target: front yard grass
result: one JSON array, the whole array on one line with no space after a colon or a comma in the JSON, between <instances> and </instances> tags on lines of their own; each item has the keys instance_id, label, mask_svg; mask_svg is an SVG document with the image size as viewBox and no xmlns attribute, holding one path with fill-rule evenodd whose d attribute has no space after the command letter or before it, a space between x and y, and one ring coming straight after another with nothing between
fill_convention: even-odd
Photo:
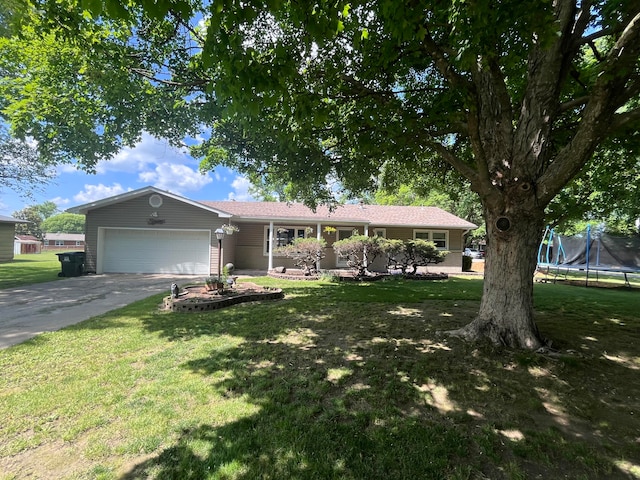
<instances>
[{"instance_id":1,"label":"front yard grass","mask_svg":"<svg viewBox=\"0 0 640 480\"><path fill-rule=\"evenodd\" d=\"M6 263L0 264L0 289L14 288L27 285L57 280L61 278L57 276L61 269L61 264L55 252L48 251L37 254L28 254L16 255L13 261Z\"/></svg>"},{"instance_id":2,"label":"front yard grass","mask_svg":"<svg viewBox=\"0 0 640 480\"><path fill-rule=\"evenodd\" d=\"M159 295L0 352L0 479L28 478L109 479L313 479L524 479L528 478L615 479L640 478L640 381L640 295L637 291L588 289L560 285L536 284L536 308L541 332L554 340L555 355L508 351L487 345L469 344L437 333L466 324L477 311L483 280L454 277L445 282L391 281L357 284L251 279L257 283L284 288L285 300L238 305L228 309L202 314L165 313L158 310Z\"/></svg>"}]
</instances>

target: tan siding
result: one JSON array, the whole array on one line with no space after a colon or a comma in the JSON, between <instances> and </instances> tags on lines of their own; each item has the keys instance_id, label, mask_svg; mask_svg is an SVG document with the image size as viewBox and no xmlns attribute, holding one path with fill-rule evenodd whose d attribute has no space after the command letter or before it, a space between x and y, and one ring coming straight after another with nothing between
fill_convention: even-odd
<instances>
[{"instance_id":1,"label":"tan siding","mask_svg":"<svg viewBox=\"0 0 640 480\"><path fill-rule=\"evenodd\" d=\"M413 228L388 227L386 229L386 238L391 239L408 240L413 239ZM374 227L375 228L385 228L383 225L379 227ZM373 228L369 230L373 233Z\"/></svg>"},{"instance_id":2,"label":"tan siding","mask_svg":"<svg viewBox=\"0 0 640 480\"><path fill-rule=\"evenodd\" d=\"M222 245L222 260L223 262L222 267L228 263L232 263L236 269L237 267L235 260L236 244L238 236L238 232L235 232L231 235L225 235ZM214 233L213 237L213 241L217 249L217 239ZM217 263L213 264L212 262L212 269L217 269ZM215 254L217 255L217 251Z\"/></svg>"},{"instance_id":3,"label":"tan siding","mask_svg":"<svg viewBox=\"0 0 640 480\"><path fill-rule=\"evenodd\" d=\"M237 237L235 247L235 260L234 264L237 269L262 269L266 270L268 265L268 261L267 257L263 255L263 248L262 244L264 236L264 224L257 224L243 223L238 225L240 231L236 233Z\"/></svg>"},{"instance_id":4,"label":"tan siding","mask_svg":"<svg viewBox=\"0 0 640 480\"><path fill-rule=\"evenodd\" d=\"M149 194L123 202L92 210L87 214L85 235L86 267L87 271L96 271L96 266L98 227L127 228L152 229L162 230L189 229L199 230L206 229L211 231L211 264L212 274L217 273L218 259L218 245L217 240L213 232L223 224L226 219L220 219L213 213L162 195L164 203L158 208L154 208L149 205ZM230 245L226 253L225 262L234 261L232 256L234 248ZM156 212L158 216L151 216Z\"/></svg>"},{"instance_id":5,"label":"tan siding","mask_svg":"<svg viewBox=\"0 0 640 480\"><path fill-rule=\"evenodd\" d=\"M461 252L463 244L463 230L451 230L449 233L449 250L452 252Z\"/></svg>"},{"instance_id":6,"label":"tan siding","mask_svg":"<svg viewBox=\"0 0 640 480\"><path fill-rule=\"evenodd\" d=\"M85 216L85 272L96 272L97 238L98 225L97 221L94 221L93 216L91 212Z\"/></svg>"},{"instance_id":7,"label":"tan siding","mask_svg":"<svg viewBox=\"0 0 640 480\"><path fill-rule=\"evenodd\" d=\"M262 247L238 245L236 247L236 260L234 264L237 269L255 269L266 270L268 266L268 257L264 256Z\"/></svg>"},{"instance_id":8,"label":"tan siding","mask_svg":"<svg viewBox=\"0 0 640 480\"><path fill-rule=\"evenodd\" d=\"M238 234L237 247L260 247L262 253L263 248L264 230L265 224L254 224L244 223L238 225L240 231Z\"/></svg>"},{"instance_id":9,"label":"tan siding","mask_svg":"<svg viewBox=\"0 0 640 480\"><path fill-rule=\"evenodd\" d=\"M14 257L14 247L15 225L14 223L0 223L0 262L6 262L11 261Z\"/></svg>"}]
</instances>

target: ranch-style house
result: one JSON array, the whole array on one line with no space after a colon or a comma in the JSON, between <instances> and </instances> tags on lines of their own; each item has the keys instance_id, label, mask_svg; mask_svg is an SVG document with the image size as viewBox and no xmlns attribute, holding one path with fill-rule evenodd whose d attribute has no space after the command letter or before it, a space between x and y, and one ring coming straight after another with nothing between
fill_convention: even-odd
<instances>
[{"instance_id":1,"label":"ranch-style house","mask_svg":"<svg viewBox=\"0 0 640 480\"><path fill-rule=\"evenodd\" d=\"M278 266L293 267L291 260L274 254L275 248L292 242L295 238L309 236L324 238L327 243L326 256L321 262L320 269L334 269L346 266L333 252L332 243L356 232L360 234L397 239L422 239L433 241L439 248L450 252L445 261L432 268L439 272L461 272L464 235L478 226L436 207L344 204L331 211L322 205L315 211L299 203L272 202L196 201L153 187L146 187L72 208L67 211L86 215L85 236L85 272L106 273L156 273L202 275L216 274L218 267L218 253L220 249L222 265L233 263L236 270L270 270ZM224 235L220 245L214 232L224 225L234 225L238 231Z\"/></svg>"}]
</instances>

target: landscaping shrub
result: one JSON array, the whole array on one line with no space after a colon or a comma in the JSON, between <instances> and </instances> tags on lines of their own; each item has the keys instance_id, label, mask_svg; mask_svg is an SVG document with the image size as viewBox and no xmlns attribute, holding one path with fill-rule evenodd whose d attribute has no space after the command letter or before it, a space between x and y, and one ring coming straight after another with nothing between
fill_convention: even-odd
<instances>
[{"instance_id":1,"label":"landscaping shrub","mask_svg":"<svg viewBox=\"0 0 640 480\"><path fill-rule=\"evenodd\" d=\"M372 263L382 252L382 244L383 240L379 237L371 237L364 235L353 235L352 237L337 241L333 245L334 251L339 258L346 260L348 267L354 270L357 276L364 276L367 272L366 265Z\"/></svg>"},{"instance_id":2,"label":"landscaping shrub","mask_svg":"<svg viewBox=\"0 0 640 480\"><path fill-rule=\"evenodd\" d=\"M434 242L418 239L414 240L384 240L381 244L382 251L387 255L389 268L394 269L399 269L406 275L408 268L412 269L409 274L415 274L420 266L426 267L430 264L437 264L443 262L446 256L450 252L438 250Z\"/></svg>"},{"instance_id":3,"label":"landscaping shrub","mask_svg":"<svg viewBox=\"0 0 640 480\"><path fill-rule=\"evenodd\" d=\"M326 243L324 239L309 238L297 238L290 244L282 247L278 247L275 251L278 255L283 255L294 260L294 264L298 267L302 269L305 275L315 275L317 271L316 267L317 263L325 257L324 251Z\"/></svg>"}]
</instances>

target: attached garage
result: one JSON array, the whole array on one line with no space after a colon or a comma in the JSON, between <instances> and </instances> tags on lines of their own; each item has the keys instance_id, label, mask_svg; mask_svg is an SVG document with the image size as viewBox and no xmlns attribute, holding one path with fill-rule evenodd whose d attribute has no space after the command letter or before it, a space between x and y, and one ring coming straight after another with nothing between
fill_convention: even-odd
<instances>
[{"instance_id":1,"label":"attached garage","mask_svg":"<svg viewBox=\"0 0 640 480\"><path fill-rule=\"evenodd\" d=\"M100 228L98 234L98 273L145 273L210 275L210 230L183 230L116 228Z\"/></svg>"}]
</instances>

